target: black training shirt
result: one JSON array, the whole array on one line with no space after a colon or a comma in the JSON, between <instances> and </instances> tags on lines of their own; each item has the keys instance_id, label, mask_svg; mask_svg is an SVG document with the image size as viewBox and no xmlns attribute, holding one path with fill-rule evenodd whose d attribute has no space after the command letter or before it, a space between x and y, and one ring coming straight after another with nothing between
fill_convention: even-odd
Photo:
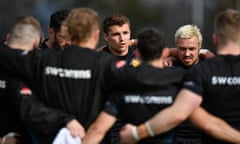
<instances>
[{"instance_id":1,"label":"black training shirt","mask_svg":"<svg viewBox=\"0 0 240 144\"><path fill-rule=\"evenodd\" d=\"M240 129L240 99L240 95L239 97L240 91L240 56L220 55L215 57L193 67L190 70L184 77L184 87L199 95L203 98L202 106L208 111L213 114L223 119L235 128ZM204 142L213 144L214 143L220 143L219 141L209 138L204 138Z\"/></svg>"},{"instance_id":2,"label":"black training shirt","mask_svg":"<svg viewBox=\"0 0 240 144\"><path fill-rule=\"evenodd\" d=\"M106 104L104 111L114 116L115 117L120 116L121 120L125 123L132 123L136 125L140 124L147 120L160 111L164 108L172 104L179 89L183 74L184 74L185 70L181 68L167 68L161 69L155 68L147 64L138 62L137 60L133 59L130 63L125 65L126 66L121 67L120 60L116 65L114 72L108 76L112 79L117 80L116 83L112 82L114 86L114 89L110 95L109 99ZM157 136L140 141L139 143L145 143L150 144L168 142L172 142L174 134L172 130L170 132Z\"/></svg>"}]
</instances>

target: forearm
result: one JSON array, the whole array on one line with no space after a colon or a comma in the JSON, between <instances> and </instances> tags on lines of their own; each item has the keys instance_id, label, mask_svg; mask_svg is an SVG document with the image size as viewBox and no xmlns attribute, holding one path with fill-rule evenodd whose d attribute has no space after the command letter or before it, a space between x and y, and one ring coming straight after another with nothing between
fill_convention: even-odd
<instances>
[{"instance_id":1,"label":"forearm","mask_svg":"<svg viewBox=\"0 0 240 144\"><path fill-rule=\"evenodd\" d=\"M168 48L169 50L169 56L177 58L178 53L177 52L177 48Z\"/></svg>"},{"instance_id":2,"label":"forearm","mask_svg":"<svg viewBox=\"0 0 240 144\"><path fill-rule=\"evenodd\" d=\"M149 120L149 125L152 129L152 131L156 134L161 134L166 132L170 130L175 127L182 122L188 117L180 114L182 113L176 112L178 111L172 108L168 108L161 112L160 112L154 116L154 117Z\"/></svg>"},{"instance_id":3,"label":"forearm","mask_svg":"<svg viewBox=\"0 0 240 144\"><path fill-rule=\"evenodd\" d=\"M196 126L204 131L208 134L218 139L229 142L234 143L240 143L240 132L232 127L224 121L221 119L212 115L203 109L204 108L199 107L198 109L194 111L190 117L190 121Z\"/></svg>"},{"instance_id":4,"label":"forearm","mask_svg":"<svg viewBox=\"0 0 240 144\"><path fill-rule=\"evenodd\" d=\"M177 115L172 114L172 110L170 109L165 109L165 110L157 114L152 118L148 121L136 127L134 126L125 126L125 129L129 129L126 127L131 127L131 131L122 132L122 137L125 137L124 140L126 143L136 142L140 140L148 137L152 137L166 132L170 130L182 122L184 119L177 118ZM131 134L131 138L127 135Z\"/></svg>"},{"instance_id":5,"label":"forearm","mask_svg":"<svg viewBox=\"0 0 240 144\"><path fill-rule=\"evenodd\" d=\"M154 134L161 134L170 130L175 127L188 118L193 111L199 106L202 100L202 99L200 96L196 95L192 92L188 90L184 89L180 91L174 103L169 107L163 110L158 113L152 118L149 121L149 126L151 127Z\"/></svg>"},{"instance_id":6,"label":"forearm","mask_svg":"<svg viewBox=\"0 0 240 144\"><path fill-rule=\"evenodd\" d=\"M88 130L85 137L84 136L83 144L99 144L102 140L104 137L106 133L112 126L116 121L117 119L113 116L105 112L101 112L95 121L91 125Z\"/></svg>"},{"instance_id":7,"label":"forearm","mask_svg":"<svg viewBox=\"0 0 240 144\"><path fill-rule=\"evenodd\" d=\"M84 138L83 144L99 144L104 137L106 132L100 130L94 125L92 125L88 130L85 137Z\"/></svg>"},{"instance_id":8,"label":"forearm","mask_svg":"<svg viewBox=\"0 0 240 144\"><path fill-rule=\"evenodd\" d=\"M240 132L236 130L231 127L225 122L221 120L220 120L217 119L212 122L216 124L211 128L207 130L209 131L206 131L206 132L214 137L218 138L225 141L233 143L240 143Z\"/></svg>"}]
</instances>

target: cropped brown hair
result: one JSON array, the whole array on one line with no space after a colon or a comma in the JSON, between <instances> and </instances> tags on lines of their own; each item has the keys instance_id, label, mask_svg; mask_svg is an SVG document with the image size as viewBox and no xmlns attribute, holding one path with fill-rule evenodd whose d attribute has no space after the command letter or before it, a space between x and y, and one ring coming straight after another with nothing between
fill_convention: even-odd
<instances>
[{"instance_id":1,"label":"cropped brown hair","mask_svg":"<svg viewBox=\"0 0 240 144\"><path fill-rule=\"evenodd\" d=\"M222 12L218 15L217 16L215 20L215 28L214 30L216 35L218 39L218 44L223 45L224 45L229 41L236 42L240 44L240 12L236 10L230 9L228 9L223 12Z\"/></svg>"},{"instance_id":2,"label":"cropped brown hair","mask_svg":"<svg viewBox=\"0 0 240 144\"><path fill-rule=\"evenodd\" d=\"M109 26L110 27L114 25L122 26L124 24L129 24L130 27L130 22L128 18L122 14L118 13L115 14L113 14L113 15L106 18L103 22L103 29L104 33L108 33Z\"/></svg>"},{"instance_id":3,"label":"cropped brown hair","mask_svg":"<svg viewBox=\"0 0 240 144\"><path fill-rule=\"evenodd\" d=\"M77 8L72 10L64 23L68 28L69 35L71 40L73 43L77 43L82 42L86 40L90 37L91 37L93 31L99 29L99 18L97 13L93 10L89 8Z\"/></svg>"}]
</instances>

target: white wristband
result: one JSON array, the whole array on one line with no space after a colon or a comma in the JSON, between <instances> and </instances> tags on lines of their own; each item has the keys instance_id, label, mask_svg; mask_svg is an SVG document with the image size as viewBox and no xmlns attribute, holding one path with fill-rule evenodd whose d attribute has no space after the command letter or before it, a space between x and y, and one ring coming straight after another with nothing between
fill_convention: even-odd
<instances>
[{"instance_id":1,"label":"white wristband","mask_svg":"<svg viewBox=\"0 0 240 144\"><path fill-rule=\"evenodd\" d=\"M133 127L132 130L132 135L135 140L138 141L140 140L139 136L137 132L137 128L135 127Z\"/></svg>"},{"instance_id":2,"label":"white wristband","mask_svg":"<svg viewBox=\"0 0 240 144\"><path fill-rule=\"evenodd\" d=\"M155 135L152 129L151 128L151 127L148 121L145 123L145 124L148 134L152 137Z\"/></svg>"}]
</instances>

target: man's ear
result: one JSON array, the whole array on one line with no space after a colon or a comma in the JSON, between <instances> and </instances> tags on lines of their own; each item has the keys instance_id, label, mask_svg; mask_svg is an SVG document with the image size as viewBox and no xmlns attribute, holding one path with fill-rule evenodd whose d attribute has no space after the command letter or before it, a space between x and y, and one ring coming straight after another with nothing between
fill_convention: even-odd
<instances>
[{"instance_id":1,"label":"man's ear","mask_svg":"<svg viewBox=\"0 0 240 144\"><path fill-rule=\"evenodd\" d=\"M95 50L97 46L99 42L99 40L100 30L96 30L93 37L95 42L96 42L95 46L94 47Z\"/></svg>"},{"instance_id":2,"label":"man's ear","mask_svg":"<svg viewBox=\"0 0 240 144\"><path fill-rule=\"evenodd\" d=\"M6 36L6 40L4 42L5 45L7 45L11 36L9 32Z\"/></svg>"},{"instance_id":3,"label":"man's ear","mask_svg":"<svg viewBox=\"0 0 240 144\"><path fill-rule=\"evenodd\" d=\"M97 41L99 41L100 30L96 30L96 32L94 34L94 39Z\"/></svg>"},{"instance_id":4,"label":"man's ear","mask_svg":"<svg viewBox=\"0 0 240 144\"><path fill-rule=\"evenodd\" d=\"M40 38L35 38L34 42L33 43L33 49L39 48L41 44L41 42Z\"/></svg>"},{"instance_id":5,"label":"man's ear","mask_svg":"<svg viewBox=\"0 0 240 144\"><path fill-rule=\"evenodd\" d=\"M212 35L213 41L213 43L216 47L218 43L218 41L217 37L215 33L213 33Z\"/></svg>"},{"instance_id":6,"label":"man's ear","mask_svg":"<svg viewBox=\"0 0 240 144\"><path fill-rule=\"evenodd\" d=\"M104 32L103 33L103 37L106 42L108 41L108 34Z\"/></svg>"}]
</instances>

